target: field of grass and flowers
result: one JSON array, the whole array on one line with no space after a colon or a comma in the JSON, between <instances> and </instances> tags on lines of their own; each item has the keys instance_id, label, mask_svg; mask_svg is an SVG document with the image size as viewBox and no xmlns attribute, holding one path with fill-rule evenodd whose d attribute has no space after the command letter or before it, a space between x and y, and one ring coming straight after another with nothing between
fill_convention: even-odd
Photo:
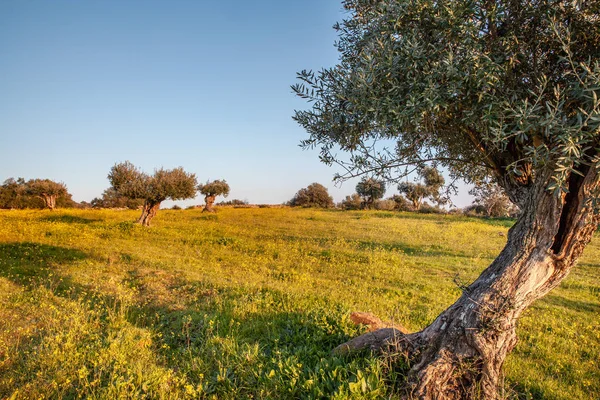
<instances>
[{"instance_id":1,"label":"field of grass and flowers","mask_svg":"<svg viewBox=\"0 0 600 400\"><path fill-rule=\"evenodd\" d=\"M224 209L216 215L201 214L200 210L161 210L149 229L133 224L139 212L102 210L0 211L0 398L221 398L387 398L402 379L402 371L385 361L366 354L332 357L330 349L363 331L347 318L352 311L369 311L384 319L397 321L413 331L423 328L460 295L459 282L470 283L492 260L504 244L511 221L483 220L463 217L384 212L348 212L299 209ZM518 346L505 364L505 397L544 399L600 399L600 241L595 240L588 248L582 261L562 286L534 305L521 320Z\"/></svg>"}]
</instances>

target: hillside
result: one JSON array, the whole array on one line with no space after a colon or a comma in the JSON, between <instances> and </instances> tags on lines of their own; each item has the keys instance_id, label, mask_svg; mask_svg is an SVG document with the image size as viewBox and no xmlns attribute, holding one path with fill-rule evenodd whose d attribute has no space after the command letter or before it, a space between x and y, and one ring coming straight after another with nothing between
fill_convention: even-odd
<instances>
[{"instance_id":1,"label":"hillside","mask_svg":"<svg viewBox=\"0 0 600 400\"><path fill-rule=\"evenodd\" d=\"M503 247L511 221L482 220L462 217L385 212L348 212L301 209L223 209L215 216L195 210L160 210L150 229L131 223L139 216L137 211L84 210L38 211L0 211L0 398L78 397L225 398L381 398L391 395L403 372L390 370L386 361L363 354L342 358L330 356L330 349L365 330L348 321L351 311L369 311L384 319L398 321L413 332L425 326L461 294L460 286L473 280ZM521 321L518 346L505 364L507 397L558 399L600 398L600 322L600 242L596 238L588 247L582 261L566 281L528 311Z\"/></svg>"}]
</instances>

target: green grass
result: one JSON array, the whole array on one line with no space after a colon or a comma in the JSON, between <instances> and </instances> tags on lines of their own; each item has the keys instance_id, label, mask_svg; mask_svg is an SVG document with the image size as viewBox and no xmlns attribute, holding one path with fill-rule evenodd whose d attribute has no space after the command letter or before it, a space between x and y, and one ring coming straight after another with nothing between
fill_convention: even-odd
<instances>
[{"instance_id":1,"label":"green grass","mask_svg":"<svg viewBox=\"0 0 600 400\"><path fill-rule=\"evenodd\" d=\"M0 398L221 398L384 398L392 396L403 375L367 353L342 358L330 355L331 348L362 332L347 319L351 311L369 311L385 319L396 320L412 330L422 329L461 294L454 280L471 282L491 261L504 244L511 221L488 221L461 217L382 212L347 212L283 209L223 209L216 215L204 215L196 210L175 211L161 210L149 230L133 224L138 212L94 211L0 211ZM600 249L597 239L590 244L581 263L561 286L526 312L519 325L520 343L505 364L507 397L543 399L600 399L600 325L597 319L600 311Z\"/></svg>"}]
</instances>

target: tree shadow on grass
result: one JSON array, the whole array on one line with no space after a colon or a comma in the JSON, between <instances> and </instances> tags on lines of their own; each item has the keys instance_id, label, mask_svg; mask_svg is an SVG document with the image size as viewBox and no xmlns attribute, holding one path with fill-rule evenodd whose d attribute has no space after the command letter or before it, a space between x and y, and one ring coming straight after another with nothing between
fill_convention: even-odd
<instances>
[{"instance_id":1,"label":"tree shadow on grass","mask_svg":"<svg viewBox=\"0 0 600 400\"><path fill-rule=\"evenodd\" d=\"M462 252L450 251L438 245L424 246L412 246L402 242L395 242L391 243L378 241L367 241L363 240L358 242L358 250L371 250L382 249L386 251L400 251L407 255L412 256L443 257L467 257L467 255Z\"/></svg>"},{"instance_id":2,"label":"tree shadow on grass","mask_svg":"<svg viewBox=\"0 0 600 400\"><path fill-rule=\"evenodd\" d=\"M562 307L578 312L593 313L600 313L600 304L590 302L575 300L571 300L561 296L553 294L549 294L551 295L546 296L542 301L553 306Z\"/></svg>"},{"instance_id":3,"label":"tree shadow on grass","mask_svg":"<svg viewBox=\"0 0 600 400\"><path fill-rule=\"evenodd\" d=\"M578 264L578 268L582 268L583 267L592 269L599 268L600 268L600 263L596 262L579 262Z\"/></svg>"},{"instance_id":4,"label":"tree shadow on grass","mask_svg":"<svg viewBox=\"0 0 600 400\"><path fill-rule=\"evenodd\" d=\"M507 398L514 398L520 400L542 400L546 398L546 394L539 383L535 382L527 384L524 384L513 382L507 383L507 387L505 389L509 395Z\"/></svg>"},{"instance_id":5,"label":"tree shadow on grass","mask_svg":"<svg viewBox=\"0 0 600 400\"><path fill-rule=\"evenodd\" d=\"M296 305L294 298L276 290L215 287L202 281L191 281L181 274L156 268L127 264L130 270L123 283L132 287L139 298L125 304L109 293L98 293L96 305L89 303L84 306L122 309L122 314L131 325L154 332L151 350L166 368L188 372L192 383L205 385L205 393L227 398L246 398L259 396L262 388L281 398L332 397L341 385L347 385L348 380L364 361L360 356L349 361L330 355L331 349L357 333L356 329L343 322L345 309L321 302L309 307ZM60 284L51 288L55 295L80 300L74 293L91 291L62 272L60 266L76 263L91 256L79 250L30 242L0 244L0 275L28 289L54 281ZM101 322L98 328L104 335L108 328ZM312 382L316 383L304 387L293 382ZM342 369L343 374L333 376L330 371ZM347 367L348 362L355 363L354 367Z\"/></svg>"},{"instance_id":6,"label":"tree shadow on grass","mask_svg":"<svg viewBox=\"0 0 600 400\"><path fill-rule=\"evenodd\" d=\"M35 281L46 279L55 272L57 266L63 264L76 262L88 258L87 254L79 250L31 242L19 242L17 243L4 243L0 244L0 275L9 279L23 286L29 286ZM61 286L67 287L73 283L68 280L62 282Z\"/></svg>"},{"instance_id":7,"label":"tree shadow on grass","mask_svg":"<svg viewBox=\"0 0 600 400\"><path fill-rule=\"evenodd\" d=\"M376 240L360 240L351 242L360 251L368 251L381 250L393 252L394 251L399 251L409 256L444 257L471 257L464 252L460 251L453 251L438 245L416 246L403 242L387 242ZM331 237L318 237L283 234L277 237L289 243L307 244L324 247L324 251L328 251L331 244L334 239ZM270 240L270 237L265 236L263 240Z\"/></svg>"},{"instance_id":8,"label":"tree shadow on grass","mask_svg":"<svg viewBox=\"0 0 600 400\"><path fill-rule=\"evenodd\" d=\"M451 216L451 219L443 220L446 216L443 214L433 214L409 212L379 212L365 215L368 218L390 218L420 220L428 220L434 222L441 222L445 223L458 222L471 222L475 221L494 226L499 226L509 228L516 222L516 218L504 217L486 217L464 216Z\"/></svg>"},{"instance_id":9,"label":"tree shadow on grass","mask_svg":"<svg viewBox=\"0 0 600 400\"><path fill-rule=\"evenodd\" d=\"M345 310L330 304L316 304L308 309L294 306L294 299L277 290L242 290L231 288L210 289L200 282L196 288L187 289L202 294L181 309L174 309L167 304L151 302L141 307L136 307L130 315L130 322L140 327L154 330L163 341L165 346L156 346L156 350L169 368L182 371L195 365L200 365L197 370L190 370L188 374L193 384L204 383L206 393L224 397L251 398L266 390L275 397L288 398L331 398L367 360L364 354L358 354L351 358L332 356L331 350L359 333L359 329L347 323L339 323L344 320ZM247 306L253 312L240 312L239 308ZM303 388L303 382L314 382ZM196 383L195 377L204 375Z\"/></svg>"},{"instance_id":10,"label":"tree shadow on grass","mask_svg":"<svg viewBox=\"0 0 600 400\"><path fill-rule=\"evenodd\" d=\"M38 219L43 222L53 222L73 224L89 224L102 221L102 219L86 218L81 217L67 214L61 215L49 215Z\"/></svg>"}]
</instances>

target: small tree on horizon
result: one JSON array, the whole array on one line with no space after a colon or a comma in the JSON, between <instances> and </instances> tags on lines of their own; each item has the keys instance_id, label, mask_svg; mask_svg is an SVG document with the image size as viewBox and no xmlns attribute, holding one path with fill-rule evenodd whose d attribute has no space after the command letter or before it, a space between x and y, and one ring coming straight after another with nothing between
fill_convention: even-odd
<instances>
[{"instance_id":1,"label":"small tree on horizon","mask_svg":"<svg viewBox=\"0 0 600 400\"><path fill-rule=\"evenodd\" d=\"M150 176L142 172L128 161L116 164L112 167L108 177L112 187L118 193L123 196L133 199L142 199L144 202L141 215L137 222L144 226L150 226L150 223L158 211L162 202L168 199L173 200L181 200L195 197L197 180L194 174L185 172L182 167L177 168L170 170L161 169L155 170L154 174Z\"/></svg>"},{"instance_id":2,"label":"small tree on horizon","mask_svg":"<svg viewBox=\"0 0 600 400\"><path fill-rule=\"evenodd\" d=\"M430 198L435 202L439 204L444 202L441 196L440 192L446 181L436 168L425 166L418 171L418 174L422 179L424 183L402 182L398 184L398 191L402 194L410 201L413 207L414 211L419 211L424 199Z\"/></svg>"},{"instance_id":3,"label":"small tree on horizon","mask_svg":"<svg viewBox=\"0 0 600 400\"><path fill-rule=\"evenodd\" d=\"M309 185L308 187L300 189L289 202L288 204L293 207L299 206L304 207L312 207L329 208L334 207L333 197L330 196L326 187L316 182Z\"/></svg>"},{"instance_id":4,"label":"small tree on horizon","mask_svg":"<svg viewBox=\"0 0 600 400\"><path fill-rule=\"evenodd\" d=\"M202 212L215 212L213 206L217 196L227 197L230 192L230 187L225 180L215 180L211 182L207 181L207 183L198 185L197 189L205 198L205 206Z\"/></svg>"},{"instance_id":5,"label":"small tree on horizon","mask_svg":"<svg viewBox=\"0 0 600 400\"><path fill-rule=\"evenodd\" d=\"M368 209L372 209L376 200L382 199L386 191L385 182L372 177L363 177L355 187L356 193L362 197L363 201L364 208Z\"/></svg>"}]
</instances>

